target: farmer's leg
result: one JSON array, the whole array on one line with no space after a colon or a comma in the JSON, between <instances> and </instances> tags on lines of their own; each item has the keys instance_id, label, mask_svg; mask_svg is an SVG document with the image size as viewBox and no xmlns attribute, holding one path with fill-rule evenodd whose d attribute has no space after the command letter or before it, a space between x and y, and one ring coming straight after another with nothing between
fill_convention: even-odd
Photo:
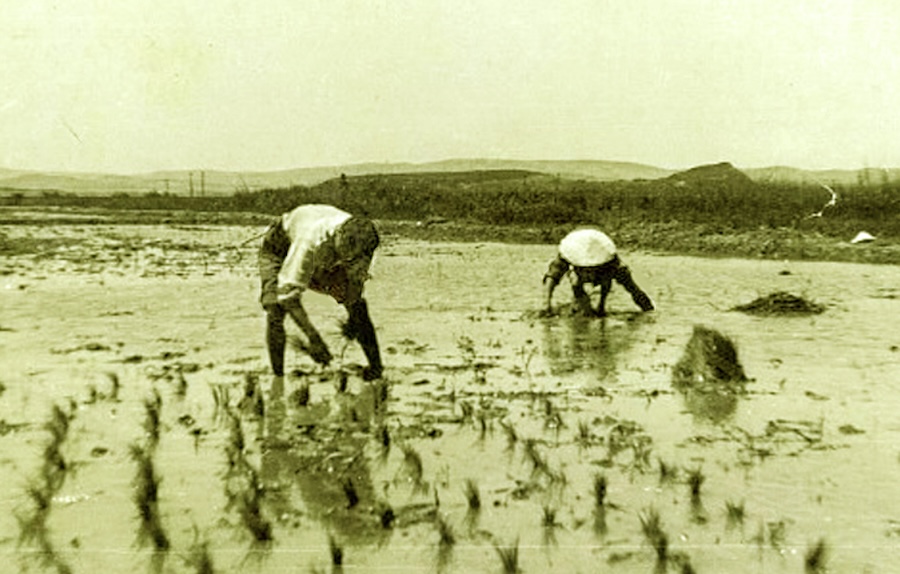
<instances>
[{"instance_id":1,"label":"farmer's leg","mask_svg":"<svg viewBox=\"0 0 900 574\"><path fill-rule=\"evenodd\" d=\"M579 279L572 284L573 295L575 300L576 312L588 316L592 315L593 311L591 307L590 298L584 288L584 283Z\"/></svg>"},{"instance_id":2,"label":"farmer's leg","mask_svg":"<svg viewBox=\"0 0 900 574\"><path fill-rule=\"evenodd\" d=\"M266 318L267 322L266 335L266 340L270 362L273 374L277 377L284 377L284 360L286 341L286 333L284 325L285 313L283 309L279 304L266 306Z\"/></svg>"},{"instance_id":3,"label":"farmer's leg","mask_svg":"<svg viewBox=\"0 0 900 574\"><path fill-rule=\"evenodd\" d=\"M596 313L598 317L606 317L605 305L612 286L612 277L606 277L600 280L600 284L601 290L600 299Z\"/></svg>"},{"instance_id":4,"label":"farmer's leg","mask_svg":"<svg viewBox=\"0 0 900 574\"><path fill-rule=\"evenodd\" d=\"M628 267L622 264L616 272L615 279L625 290L629 292L634 302L644 311L650 311L654 309L654 304L650 298L634 281Z\"/></svg>"},{"instance_id":5,"label":"farmer's leg","mask_svg":"<svg viewBox=\"0 0 900 574\"><path fill-rule=\"evenodd\" d=\"M366 299L359 298L353 303L346 305L349 317L345 332L348 337L359 342L367 358L369 365L363 374L366 380L372 380L380 377L383 369L381 361L380 352L374 326L369 315Z\"/></svg>"}]
</instances>

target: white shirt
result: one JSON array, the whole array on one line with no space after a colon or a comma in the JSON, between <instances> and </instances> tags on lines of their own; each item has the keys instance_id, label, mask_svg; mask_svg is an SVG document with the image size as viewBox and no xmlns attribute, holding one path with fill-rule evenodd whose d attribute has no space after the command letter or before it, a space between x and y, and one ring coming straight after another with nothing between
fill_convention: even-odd
<instances>
[{"instance_id":1,"label":"white shirt","mask_svg":"<svg viewBox=\"0 0 900 574\"><path fill-rule=\"evenodd\" d=\"M322 252L321 246L331 238L338 227L351 217L349 213L329 205L310 204L301 206L283 215L281 224L291 241L290 246L278 276L278 298L279 302L298 297L309 286L311 278L317 270L334 264L333 260Z\"/></svg>"}]
</instances>

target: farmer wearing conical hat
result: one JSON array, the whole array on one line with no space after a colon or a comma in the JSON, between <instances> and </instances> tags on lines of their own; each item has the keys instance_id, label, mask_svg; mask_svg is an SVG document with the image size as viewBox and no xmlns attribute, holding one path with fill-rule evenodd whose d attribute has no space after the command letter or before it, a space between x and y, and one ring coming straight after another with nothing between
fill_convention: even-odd
<instances>
[{"instance_id":1,"label":"farmer wearing conical hat","mask_svg":"<svg viewBox=\"0 0 900 574\"><path fill-rule=\"evenodd\" d=\"M615 244L606 234L594 228L585 228L570 232L559 244L557 257L549 264L548 270L543 279L545 302L544 315L553 315L552 298L554 290L565 275L570 275L577 311L588 316L606 316L605 308L606 300L614 280L624 287L631 295L635 303L644 311L654 310L654 304L650 298L634 281L629 270L618 257ZM599 285L601 289L599 305L596 310L592 309L590 298L585 290L584 284Z\"/></svg>"},{"instance_id":2,"label":"farmer wearing conical hat","mask_svg":"<svg viewBox=\"0 0 900 574\"><path fill-rule=\"evenodd\" d=\"M347 309L349 317L343 333L360 344L369 362L362 375L367 381L381 377L382 365L375 330L370 318L366 301L362 295L373 254L379 243L379 236L373 223L367 218L354 216L333 206L312 204L300 206L278 218L266 232L259 253L259 268L261 283L261 303L267 314L266 338L272 371L278 381L283 381L286 336L284 324L285 315L291 316L306 337L304 348L317 363L326 365L333 359L330 351L308 316L301 302L302 294L307 289L330 296Z\"/></svg>"}]
</instances>

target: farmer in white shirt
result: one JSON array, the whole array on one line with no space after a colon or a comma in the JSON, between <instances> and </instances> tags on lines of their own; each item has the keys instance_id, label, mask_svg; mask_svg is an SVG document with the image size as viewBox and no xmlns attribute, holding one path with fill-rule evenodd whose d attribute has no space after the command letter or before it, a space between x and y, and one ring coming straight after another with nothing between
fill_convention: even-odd
<instances>
[{"instance_id":1,"label":"farmer in white shirt","mask_svg":"<svg viewBox=\"0 0 900 574\"><path fill-rule=\"evenodd\" d=\"M289 314L306 336L305 349L317 363L328 365L332 358L329 349L307 315L300 299L306 289L329 295L346 308L349 316L343 332L346 336L359 342L369 363L363 372L364 380L378 379L382 373L381 359L374 327L369 316L367 304L362 295L373 254L379 243L379 236L373 223L367 218L353 216L333 206L312 204L301 206L281 216L266 232L259 254L259 268L261 283L261 303L267 314L267 346L273 375L280 381L284 374L284 357L286 338L284 317Z\"/></svg>"},{"instance_id":2,"label":"farmer in white shirt","mask_svg":"<svg viewBox=\"0 0 900 574\"><path fill-rule=\"evenodd\" d=\"M605 306L607 298L614 280L624 287L631 295L634 302L644 311L654 310L654 304L650 298L634 281L629 270L618 257L615 244L605 233L593 228L584 228L570 232L559 244L557 257L551 262L543 280L545 300L545 307L541 315L548 316L553 315L552 298L554 290L565 275L570 274L577 312L585 315L602 317L606 315ZM599 285L601 289L599 305L596 310L592 309L590 298L584 288L585 284Z\"/></svg>"}]
</instances>

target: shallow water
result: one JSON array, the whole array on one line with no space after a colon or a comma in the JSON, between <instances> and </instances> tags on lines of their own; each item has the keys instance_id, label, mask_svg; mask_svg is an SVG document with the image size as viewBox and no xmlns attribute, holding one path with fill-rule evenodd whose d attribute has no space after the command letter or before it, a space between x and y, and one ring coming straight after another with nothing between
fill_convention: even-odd
<instances>
[{"instance_id":1,"label":"shallow water","mask_svg":"<svg viewBox=\"0 0 900 574\"><path fill-rule=\"evenodd\" d=\"M49 552L30 539L20 541L22 517L32 512L26 489L40 474L52 404L75 404L62 451L68 468L45 521L54 558L80 573L153 567L164 572L190 572L191 545L205 541L216 572L287 572L331 569L330 539L342 548L345 571L503 571L498 547L516 546L522 572L678 571L687 560L697 572L800 572L809 548L824 540L828 567L833 572L889 572L895 567L900 533L900 417L897 413L900 338L891 321L897 316L900 270L887 266L707 259L623 253L637 281L657 302L658 311L641 315L622 289L614 287L605 320L535 319L541 300L540 282L553 246L418 243L388 237L375 260L367 293L386 364L387 401L379 401L381 390L350 374L346 393L338 392L340 370L362 363L362 352L339 339L340 308L316 294L307 298L311 313L339 359L324 372L291 351L288 362L295 373L280 396L270 393L251 248L235 248L251 229L108 227L89 234L91 252L115 242L130 254L87 258L77 247L38 259L23 257L5 262L0 323L3 442L0 546L18 567L39 571ZM750 382L747 395L685 396L673 390L669 379L695 324L709 325L734 339ZM242 457L262 483L261 516L271 524L272 542L254 545L234 494L248 490L247 473L228 471L229 420L211 387L229 388L228 405L236 412L246 376L259 375L266 396L264 416L239 411L245 444ZM155 560L149 547L137 545L140 521L133 499L136 467L128 446L145 443L146 401L155 387L162 397L160 439L152 452L159 483L159 513L172 547ZM810 317L753 317L727 310L779 289L828 305L825 313ZM668 562L660 564L640 525L655 510L668 541ZM605 505L596 507L593 480L599 472L608 482ZM466 481L478 487L481 504L476 512L467 506ZM705 476L698 497L692 497L687 480L692 470ZM310 387L310 405L298 407L295 392L305 384ZM112 401L109 371L122 381L118 401ZM743 519L729 518L726 504L743 509ZM561 284L555 301L565 304L572 297ZM441 544L440 522L455 542ZM185 396L178 395L179 370L187 383Z\"/></svg>"}]
</instances>

